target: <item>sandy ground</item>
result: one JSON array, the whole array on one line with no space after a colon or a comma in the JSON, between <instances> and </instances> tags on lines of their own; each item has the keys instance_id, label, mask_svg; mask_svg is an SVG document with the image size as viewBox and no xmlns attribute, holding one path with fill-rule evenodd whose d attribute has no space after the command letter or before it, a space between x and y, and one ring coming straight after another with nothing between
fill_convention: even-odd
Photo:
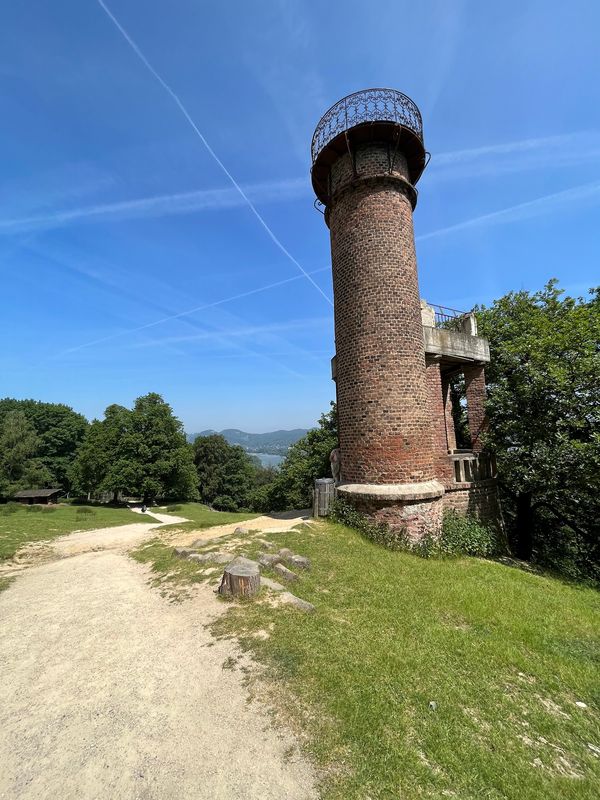
<instances>
[{"instance_id":1,"label":"sandy ground","mask_svg":"<svg viewBox=\"0 0 600 800\"><path fill-rule=\"evenodd\" d=\"M205 627L223 608L208 587L199 587L192 599L173 606L148 586L146 568L126 556L123 550L154 534L155 525L141 523L63 537L51 543L60 559L24 570L0 597L0 798L14 800L131 800L184 800L188 798L315 799L314 776L289 733L273 727L268 710L256 701L249 702L240 667L246 664L232 642L215 640Z\"/></svg>"}]
</instances>

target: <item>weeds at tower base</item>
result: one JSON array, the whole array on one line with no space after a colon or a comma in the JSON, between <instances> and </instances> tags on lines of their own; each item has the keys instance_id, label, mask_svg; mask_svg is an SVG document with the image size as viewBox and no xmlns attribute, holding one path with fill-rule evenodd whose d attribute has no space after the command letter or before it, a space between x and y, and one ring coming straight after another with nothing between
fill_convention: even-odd
<instances>
[{"instance_id":1,"label":"weeds at tower base","mask_svg":"<svg viewBox=\"0 0 600 800\"><path fill-rule=\"evenodd\" d=\"M423 558L438 558L457 557L463 555L485 557L499 555L504 549L495 530L481 523L473 517L461 515L454 511L445 511L443 518L441 535L426 534L419 543L411 542L405 529L394 530L384 523L377 523L370 520L344 500L338 499L334 503L329 516L331 520L355 529L365 537L391 550L411 552Z\"/></svg>"}]
</instances>

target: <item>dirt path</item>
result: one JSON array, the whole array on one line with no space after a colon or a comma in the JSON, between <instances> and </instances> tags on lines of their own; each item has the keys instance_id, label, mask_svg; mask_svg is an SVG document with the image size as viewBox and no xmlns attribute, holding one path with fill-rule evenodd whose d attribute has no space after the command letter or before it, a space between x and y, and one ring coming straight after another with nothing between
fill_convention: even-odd
<instances>
[{"instance_id":1,"label":"dirt path","mask_svg":"<svg viewBox=\"0 0 600 800\"><path fill-rule=\"evenodd\" d=\"M25 570L0 597L1 640L0 645L0 797L4 800L42 800L59 797L63 800L186 800L190 798L296 799L315 798L313 771L299 755L291 735L273 727L266 709L256 702L248 703L239 653L231 642L215 641L205 627L223 608L208 587L201 587L191 600L172 606L147 585L147 569L119 551L152 534L155 525L135 525L71 535L52 542L65 555L76 555ZM88 551L95 546L109 547L107 536L117 550ZM238 668L224 668L237 661Z\"/></svg>"}]
</instances>

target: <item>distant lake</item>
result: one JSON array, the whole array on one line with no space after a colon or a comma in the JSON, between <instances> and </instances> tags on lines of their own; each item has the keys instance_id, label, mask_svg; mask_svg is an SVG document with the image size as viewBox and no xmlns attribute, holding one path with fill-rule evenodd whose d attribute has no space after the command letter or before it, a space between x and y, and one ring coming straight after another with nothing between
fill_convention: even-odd
<instances>
[{"instance_id":1,"label":"distant lake","mask_svg":"<svg viewBox=\"0 0 600 800\"><path fill-rule=\"evenodd\" d=\"M250 455L255 456L260 460L263 467L279 466L284 460L284 456L272 454L260 453L250 453Z\"/></svg>"}]
</instances>

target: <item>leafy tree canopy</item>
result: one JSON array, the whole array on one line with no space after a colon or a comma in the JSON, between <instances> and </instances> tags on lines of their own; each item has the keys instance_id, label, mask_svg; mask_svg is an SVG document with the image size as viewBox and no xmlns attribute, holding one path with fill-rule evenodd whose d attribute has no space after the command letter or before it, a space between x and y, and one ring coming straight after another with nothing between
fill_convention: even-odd
<instances>
[{"instance_id":1,"label":"leafy tree canopy","mask_svg":"<svg viewBox=\"0 0 600 800\"><path fill-rule=\"evenodd\" d=\"M87 420L68 406L63 404L47 403L28 399L20 400L5 398L0 401L0 425L11 411L19 410L24 414L38 438L37 456L49 472L54 483L63 487L67 490L70 488L69 468L79 446L83 440L88 426Z\"/></svg>"},{"instance_id":2,"label":"leafy tree canopy","mask_svg":"<svg viewBox=\"0 0 600 800\"><path fill-rule=\"evenodd\" d=\"M524 558L536 557L576 576L594 571L600 576L600 293L594 289L588 299L567 297L552 280L539 292L512 292L477 312L480 332L490 340L491 362L487 368L489 431L486 442L497 454L500 478L507 495L505 507L517 554Z\"/></svg>"},{"instance_id":3,"label":"leafy tree canopy","mask_svg":"<svg viewBox=\"0 0 600 800\"><path fill-rule=\"evenodd\" d=\"M104 420L92 423L71 473L80 491L111 491L116 497L120 492L143 497L147 503L157 497L185 499L197 499L197 478L191 447L187 444L182 424L173 414L171 407L155 392L137 399L132 410L116 405L108 406Z\"/></svg>"},{"instance_id":4,"label":"leafy tree canopy","mask_svg":"<svg viewBox=\"0 0 600 800\"><path fill-rule=\"evenodd\" d=\"M8 498L18 491L30 488L44 488L52 483L52 476L50 472L38 456L41 446L41 442L32 424L28 419L24 412L17 407L5 413L0 424L0 495Z\"/></svg>"},{"instance_id":5,"label":"leafy tree canopy","mask_svg":"<svg viewBox=\"0 0 600 800\"><path fill-rule=\"evenodd\" d=\"M195 463L198 474L198 487L201 501L224 511L234 511L248 507L252 490L261 467L241 446L229 444L221 434L196 437L193 446Z\"/></svg>"}]
</instances>

